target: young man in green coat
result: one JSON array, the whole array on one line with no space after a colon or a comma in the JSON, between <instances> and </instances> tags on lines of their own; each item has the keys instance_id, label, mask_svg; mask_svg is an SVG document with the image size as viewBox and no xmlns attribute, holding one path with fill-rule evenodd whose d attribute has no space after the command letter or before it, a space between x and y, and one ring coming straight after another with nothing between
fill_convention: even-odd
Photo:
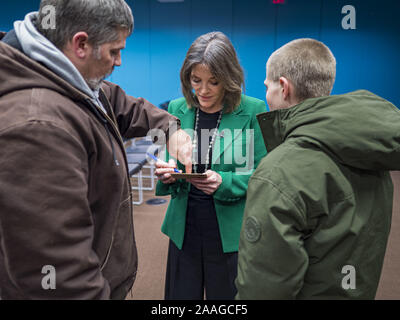
<instances>
[{"instance_id":1,"label":"young man in green coat","mask_svg":"<svg viewBox=\"0 0 400 320\"><path fill-rule=\"evenodd\" d=\"M267 62L266 99L272 111L257 115L268 152L250 179L239 248L237 287L237 299L374 299L378 286L391 224L393 187L388 170L398 170L400 166L400 112L393 104L365 90L329 97L335 79L336 61L330 50L323 43L310 39L300 39L291 42L274 52Z\"/></svg>"}]
</instances>

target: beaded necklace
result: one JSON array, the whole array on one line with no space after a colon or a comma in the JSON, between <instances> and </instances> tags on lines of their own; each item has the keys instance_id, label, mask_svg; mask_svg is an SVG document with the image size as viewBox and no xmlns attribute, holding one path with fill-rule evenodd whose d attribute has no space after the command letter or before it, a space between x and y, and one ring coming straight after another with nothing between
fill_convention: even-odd
<instances>
[{"instance_id":1,"label":"beaded necklace","mask_svg":"<svg viewBox=\"0 0 400 320\"><path fill-rule=\"evenodd\" d=\"M193 153L193 157L194 173L197 173L198 163L197 165L198 153L198 134L197 134L199 119L199 107L197 107L196 110L196 117L194 133L194 137L192 147ZM206 171L211 168L211 165L209 164L210 160L210 153L213 147L216 137L218 133L218 129L222 118L222 109L219 113L219 117L218 118L216 127L214 130L211 141L208 146L208 148L206 156L205 171Z\"/></svg>"}]
</instances>

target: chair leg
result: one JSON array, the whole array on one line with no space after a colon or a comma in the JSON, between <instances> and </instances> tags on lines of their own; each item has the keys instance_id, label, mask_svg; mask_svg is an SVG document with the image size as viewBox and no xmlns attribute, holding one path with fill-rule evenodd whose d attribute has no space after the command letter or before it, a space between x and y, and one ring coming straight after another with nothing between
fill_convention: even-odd
<instances>
[{"instance_id":1,"label":"chair leg","mask_svg":"<svg viewBox=\"0 0 400 320\"><path fill-rule=\"evenodd\" d=\"M142 175L142 171L139 171L137 175L138 181L138 187L132 187L132 190L138 190L138 201L133 201L132 203L137 205L141 205L143 202L143 184ZM134 177L133 175L132 177Z\"/></svg>"},{"instance_id":2,"label":"chair leg","mask_svg":"<svg viewBox=\"0 0 400 320\"><path fill-rule=\"evenodd\" d=\"M149 187L143 187L143 190L150 191L154 190L155 185L154 181L155 175L154 176L155 166L152 164L150 164L145 166L142 168L150 169L150 175L143 175L142 177L146 179L151 179L151 186Z\"/></svg>"}]
</instances>

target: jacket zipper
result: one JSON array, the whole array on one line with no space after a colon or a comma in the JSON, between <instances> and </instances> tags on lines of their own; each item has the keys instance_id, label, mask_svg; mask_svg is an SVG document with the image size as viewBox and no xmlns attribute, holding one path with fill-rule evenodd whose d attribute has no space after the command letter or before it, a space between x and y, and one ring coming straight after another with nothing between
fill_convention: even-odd
<instances>
[{"instance_id":1,"label":"jacket zipper","mask_svg":"<svg viewBox=\"0 0 400 320\"><path fill-rule=\"evenodd\" d=\"M129 172L129 168L127 159L125 151L125 148L123 143L123 139L113 121L110 117L101 110L101 111L106 118L108 122L109 123L110 123L113 129L117 135L118 137L118 143L120 147L123 151L123 155L125 163L126 168L126 172L128 179L129 190L130 192L129 193L132 199L132 191L131 193L132 188L130 180ZM108 100L107 103L108 104L109 104Z\"/></svg>"},{"instance_id":2,"label":"jacket zipper","mask_svg":"<svg viewBox=\"0 0 400 320\"><path fill-rule=\"evenodd\" d=\"M132 227L131 225L132 234L134 233L133 228L133 221L132 194L132 187L129 174L129 168L126 156L123 145L123 139L111 118L102 110L95 105L96 110L100 112L111 126L112 127L114 132L117 136L118 138L117 142L118 142L119 147L123 149L123 155L127 172L126 171L127 177L129 190L131 219ZM112 245L113 245L116 226L119 218L119 214L117 217L115 226L113 228L111 241L108 249L106 257L100 269L103 270L109 259L112 249ZM107 99L106 100L106 104L107 103L112 112L112 110ZM88 102L91 103L91 101Z\"/></svg>"}]
</instances>

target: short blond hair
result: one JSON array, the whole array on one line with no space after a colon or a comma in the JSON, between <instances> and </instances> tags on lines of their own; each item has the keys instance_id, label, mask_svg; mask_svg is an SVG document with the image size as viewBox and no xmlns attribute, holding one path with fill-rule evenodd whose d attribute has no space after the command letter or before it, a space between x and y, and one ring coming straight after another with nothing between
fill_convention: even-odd
<instances>
[{"instance_id":1,"label":"short blond hair","mask_svg":"<svg viewBox=\"0 0 400 320\"><path fill-rule=\"evenodd\" d=\"M298 100L303 101L305 99L330 95L335 81L336 73L336 59L328 47L321 42L313 39L304 38L291 41L274 52L270 57L267 63L267 78L271 81L278 81L280 77L284 77L291 81L295 88L295 95Z\"/></svg>"}]
</instances>

